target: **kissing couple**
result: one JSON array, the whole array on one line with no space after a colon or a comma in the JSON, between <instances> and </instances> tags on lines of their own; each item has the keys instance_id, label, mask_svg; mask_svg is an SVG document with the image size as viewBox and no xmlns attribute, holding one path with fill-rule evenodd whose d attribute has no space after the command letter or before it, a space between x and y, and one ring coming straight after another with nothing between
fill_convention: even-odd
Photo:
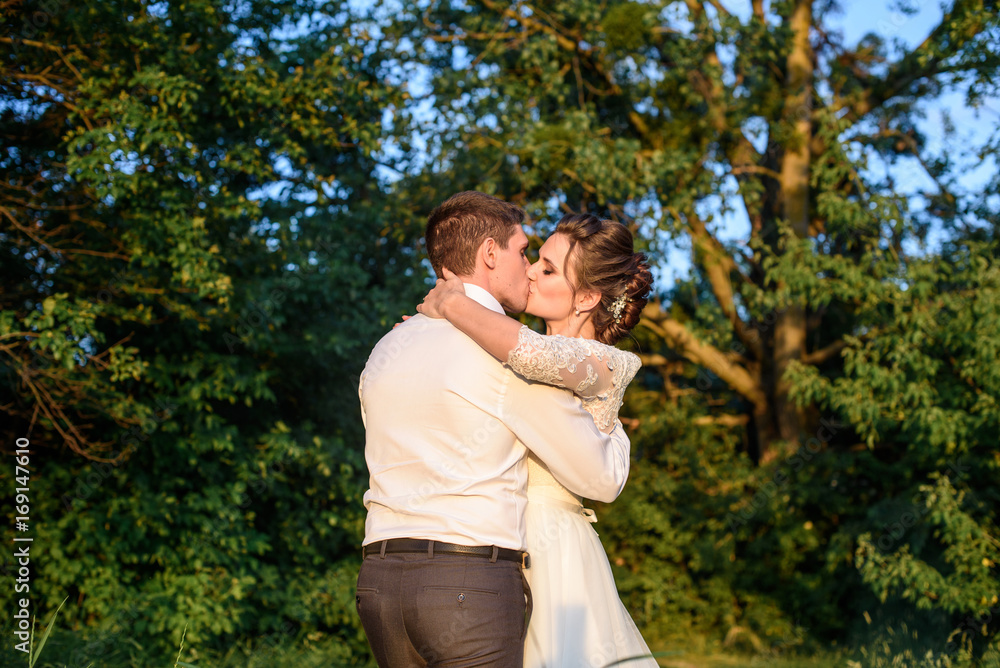
<instances>
[{"instance_id":1,"label":"kissing couple","mask_svg":"<svg viewBox=\"0 0 1000 668\"><path fill-rule=\"evenodd\" d=\"M469 191L454 195L430 213L425 238L428 255L439 280L412 317L386 334L372 350L359 385L370 486L364 497L367 516L356 595L357 611L380 668L489 666L507 668L600 667L643 655L628 666L657 666L618 595L608 559L592 525L597 518L582 500L613 501L623 489L629 470L629 441L617 416L625 390L641 365L638 356L613 347L637 324L652 284L646 256L634 251L632 235L623 224L586 214L564 216L540 249L537 263L528 262L523 209L483 193ZM540 335L503 312L536 315L545 321L546 335Z\"/></svg>"}]
</instances>

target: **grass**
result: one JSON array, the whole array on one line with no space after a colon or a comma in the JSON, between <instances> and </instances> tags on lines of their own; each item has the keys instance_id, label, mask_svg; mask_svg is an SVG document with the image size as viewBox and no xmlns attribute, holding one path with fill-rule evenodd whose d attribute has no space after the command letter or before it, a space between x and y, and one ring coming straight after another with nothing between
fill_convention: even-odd
<instances>
[{"instance_id":1,"label":"grass","mask_svg":"<svg viewBox=\"0 0 1000 668\"><path fill-rule=\"evenodd\" d=\"M181 668L334 668L350 665L367 668L376 668L370 657L356 656L345 660L343 653L335 648L309 647L300 643L256 648L247 647L233 648L223 653L200 652L190 663L181 660L185 654L194 654L185 642L181 645L175 658L172 654L157 661L147 653L122 651L107 652L88 665L72 659L74 642L67 636L62 643L45 645L47 655L31 668L82 668L99 665L103 668L146 668L154 666ZM658 665L662 668L896 668L947 668L973 664L917 660L870 651L854 660L843 652L818 653L814 655L751 655L716 652L689 652L668 649L656 651ZM24 665L24 654L19 652L17 661L5 660L6 656L0 656L0 664L9 666ZM975 665L985 668L1000 668L995 658ZM626 663L614 668L629 668Z\"/></svg>"},{"instance_id":2,"label":"grass","mask_svg":"<svg viewBox=\"0 0 1000 668\"><path fill-rule=\"evenodd\" d=\"M95 658L88 664L79 662L80 654L78 650L87 644L84 639L68 633L58 634L59 641L46 644L46 657L31 668L81 668L98 665L102 668L145 668L157 665L178 668L332 668L345 665L344 655L335 649L305 646L295 643L285 645L261 647L246 646L233 648L223 654L195 652L182 639L177 654L164 657L162 663L154 661L147 653L131 651L136 648L117 647ZM839 655L800 657L751 656L719 653L691 653L667 648L656 652L658 664L663 668L848 668L847 660ZM349 665L375 668L374 662L368 657L355 656ZM21 658L15 663L0 655L0 663L11 666L22 665L24 654L16 653ZM188 662L181 660L192 655L199 657ZM614 668L628 668L628 662Z\"/></svg>"},{"instance_id":3,"label":"grass","mask_svg":"<svg viewBox=\"0 0 1000 668\"><path fill-rule=\"evenodd\" d=\"M32 621L32 626L29 638L28 667L33 668L37 662L41 652L48 640L54 627L54 624L59 612L68 599L68 597L62 601L53 614L36 649L34 645L35 639L35 620L33 616Z\"/></svg>"},{"instance_id":4,"label":"grass","mask_svg":"<svg viewBox=\"0 0 1000 668\"><path fill-rule=\"evenodd\" d=\"M30 668L144 668L157 665L178 668L332 668L346 665L343 653L335 648L311 647L298 643L270 646L245 645L234 647L223 654L196 652L185 642L186 632L182 637L176 656L170 655L157 662L139 647L121 643L107 648L100 654L81 661L81 650L88 646L86 638L73 633L57 631L46 644L54 625L51 621L34 655L35 663L29 664ZM839 655L807 657L761 656L754 657L737 654L688 652L669 647L656 649L658 665L666 668L848 668L847 660ZM12 654L0 653L0 664L9 666L24 665L24 653L16 652ZM375 664L369 657L357 656L349 659L350 665L374 668ZM38 659L44 646L46 656ZM626 663L614 668L629 668ZM198 656L187 661L181 659Z\"/></svg>"},{"instance_id":5,"label":"grass","mask_svg":"<svg viewBox=\"0 0 1000 668\"><path fill-rule=\"evenodd\" d=\"M786 657L762 656L751 657L741 655L719 654L692 654L669 658L662 658L657 661L662 668L814 668L847 668L847 661L839 654L832 654L827 656L799 657L792 656Z\"/></svg>"},{"instance_id":6,"label":"grass","mask_svg":"<svg viewBox=\"0 0 1000 668\"><path fill-rule=\"evenodd\" d=\"M129 638L95 642L84 635L56 630L56 620L65 600L52 615L36 645L34 623L31 632L28 656L7 646L0 650L0 665L22 665L26 657L28 668L91 668L96 665L106 668L133 668L160 665L176 668L282 668L286 666L297 668L329 668L341 666L375 667L369 656L347 656L343 647L334 643L316 644L304 639L281 645L267 643L267 638L243 639L223 653L199 651L192 646L187 651L191 662L184 661L187 625L181 636L177 653L172 663L164 656L162 662ZM1000 654L993 650L975 664L958 656L911 651L901 644L893 646L886 642L874 642L855 652L838 651L818 652L813 655L769 652L750 654L714 651L693 639L683 641L683 648L677 643L653 644L652 649L660 668L896 668L956 668L975 665L985 668L1000 668ZM628 668L629 662L623 662L614 668ZM44 648L47 652L44 661L39 659ZM897 632L894 636L902 637L907 634Z\"/></svg>"}]
</instances>

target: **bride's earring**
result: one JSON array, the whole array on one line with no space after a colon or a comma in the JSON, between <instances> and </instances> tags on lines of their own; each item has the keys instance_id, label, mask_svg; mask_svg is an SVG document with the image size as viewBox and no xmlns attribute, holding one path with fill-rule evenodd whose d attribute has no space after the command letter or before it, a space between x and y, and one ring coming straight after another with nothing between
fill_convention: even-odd
<instances>
[{"instance_id":1,"label":"bride's earring","mask_svg":"<svg viewBox=\"0 0 1000 668\"><path fill-rule=\"evenodd\" d=\"M580 312L579 309L575 309L575 316L580 316Z\"/></svg>"}]
</instances>

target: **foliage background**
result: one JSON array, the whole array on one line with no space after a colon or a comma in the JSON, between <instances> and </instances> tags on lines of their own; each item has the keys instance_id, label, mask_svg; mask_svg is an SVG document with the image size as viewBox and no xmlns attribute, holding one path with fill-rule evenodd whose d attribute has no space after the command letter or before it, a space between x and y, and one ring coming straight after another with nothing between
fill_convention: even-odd
<instances>
[{"instance_id":1,"label":"foliage background","mask_svg":"<svg viewBox=\"0 0 1000 668\"><path fill-rule=\"evenodd\" d=\"M994 102L1000 32L994 3L954 0L922 45L908 50L887 23L853 45L832 29L833 2L719 2L385 3L221 1L68 3L3 0L0 93L0 353L0 428L4 450L31 438L32 604L41 620L69 596L45 658L55 665L145 665L175 655L186 628L182 659L204 665L364 665L371 661L352 604L367 482L355 385L370 348L426 290L420 238L426 213L446 196L468 187L499 194L527 209L537 243L563 211L588 210L624 221L655 259L677 241L691 249L691 274L659 290L631 344L646 362L621 414L633 441L633 474L621 499L596 511L623 598L654 648L692 656L723 651L766 666L784 657L830 654L859 665L994 665L998 659L1000 360L997 133L967 147L947 115L935 131L954 143L941 149L928 137L931 102L956 98L973 111ZM736 214L749 221L745 239L727 242L721 228ZM13 526L13 476L3 470L7 525ZM961 178L972 164L994 174L971 189ZM0 566L11 583L17 566L6 552ZM0 606L14 609L12 585L0 591Z\"/></svg>"}]
</instances>

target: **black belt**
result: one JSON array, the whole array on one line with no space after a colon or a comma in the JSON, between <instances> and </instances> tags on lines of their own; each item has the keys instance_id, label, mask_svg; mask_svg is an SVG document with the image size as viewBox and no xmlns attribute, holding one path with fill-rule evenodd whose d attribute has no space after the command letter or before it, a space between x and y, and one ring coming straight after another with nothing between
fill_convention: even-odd
<instances>
[{"instance_id":1,"label":"black belt","mask_svg":"<svg viewBox=\"0 0 1000 668\"><path fill-rule=\"evenodd\" d=\"M530 555L526 552L493 546L467 546L420 539L399 538L375 542L362 547L363 558L372 554L403 553L422 553L430 555L439 553L486 557L492 560L500 559L521 564L522 568L530 568Z\"/></svg>"}]
</instances>

